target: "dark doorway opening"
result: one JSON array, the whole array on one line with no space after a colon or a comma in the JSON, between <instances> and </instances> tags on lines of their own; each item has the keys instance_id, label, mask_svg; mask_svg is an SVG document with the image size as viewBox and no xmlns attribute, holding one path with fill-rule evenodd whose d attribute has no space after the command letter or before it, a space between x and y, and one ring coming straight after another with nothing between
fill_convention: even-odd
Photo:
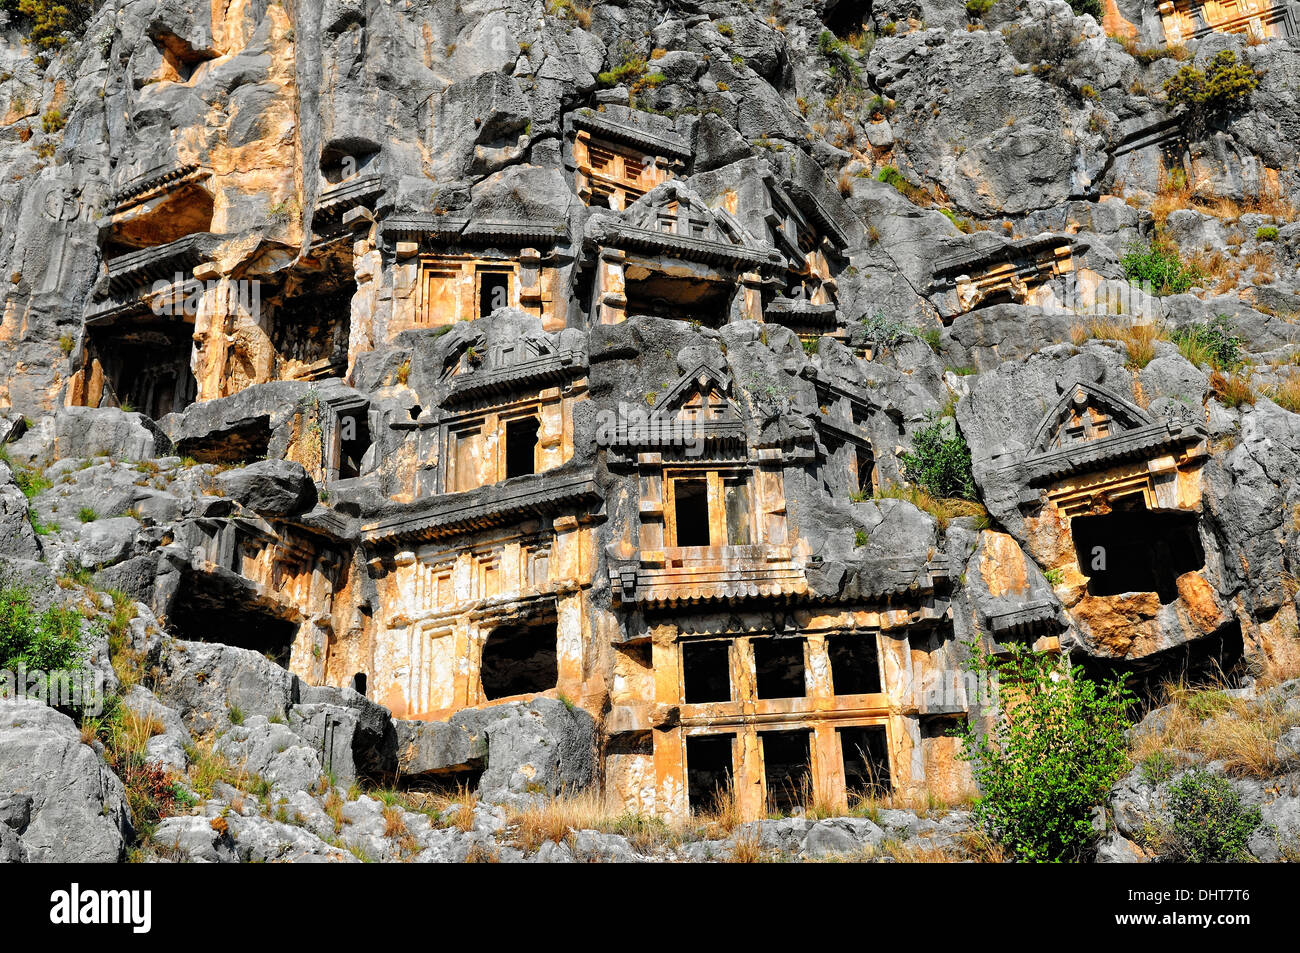
<instances>
[{"instance_id":1,"label":"dark doorway opening","mask_svg":"<svg viewBox=\"0 0 1300 953\"><path fill-rule=\"evenodd\" d=\"M686 278L667 275L633 266L628 268L625 289L627 314L651 316L674 320L696 322L706 327L719 327L727 322L734 285L728 281Z\"/></svg>"},{"instance_id":2,"label":"dark doorway opening","mask_svg":"<svg viewBox=\"0 0 1300 953\"><path fill-rule=\"evenodd\" d=\"M351 680L351 688L363 697L366 693L367 683L367 677L365 673L355 673Z\"/></svg>"},{"instance_id":3,"label":"dark doorway opening","mask_svg":"<svg viewBox=\"0 0 1300 953\"><path fill-rule=\"evenodd\" d=\"M1108 596L1131 592L1156 592L1163 604L1177 599L1176 579L1179 575L1202 568L1205 560L1194 513L1151 512L1138 500L1135 505L1103 515L1076 517L1070 522L1080 571L1089 577L1088 591L1094 596Z\"/></svg>"},{"instance_id":4,"label":"dark doorway opening","mask_svg":"<svg viewBox=\"0 0 1300 953\"><path fill-rule=\"evenodd\" d=\"M531 416L507 422L506 427L506 478L536 473L536 449L538 442L539 418Z\"/></svg>"},{"instance_id":5,"label":"dark doorway opening","mask_svg":"<svg viewBox=\"0 0 1300 953\"><path fill-rule=\"evenodd\" d=\"M686 737L686 758L687 792L690 811L697 813L706 813L716 809L720 801L728 796L732 781L733 749L734 735L729 734Z\"/></svg>"},{"instance_id":6,"label":"dark doorway opening","mask_svg":"<svg viewBox=\"0 0 1300 953\"><path fill-rule=\"evenodd\" d=\"M731 700L729 657L730 642L726 641L682 642L684 686L685 702L689 704L717 702L725 702Z\"/></svg>"},{"instance_id":7,"label":"dark doorway opening","mask_svg":"<svg viewBox=\"0 0 1300 953\"><path fill-rule=\"evenodd\" d=\"M340 413L338 420L339 434L338 479L347 479L360 476L363 458L371 446L372 440L369 428L368 414L363 411L348 413Z\"/></svg>"},{"instance_id":8,"label":"dark doorway opening","mask_svg":"<svg viewBox=\"0 0 1300 953\"><path fill-rule=\"evenodd\" d=\"M855 450L856 490L860 493L870 496L873 492L873 479L874 459L870 450L858 446Z\"/></svg>"},{"instance_id":9,"label":"dark doorway opening","mask_svg":"<svg viewBox=\"0 0 1300 953\"><path fill-rule=\"evenodd\" d=\"M823 15L823 21L829 30L838 38L845 39L863 30L865 18L871 14L871 0L840 0L840 2L828 7Z\"/></svg>"},{"instance_id":10,"label":"dark doorway opening","mask_svg":"<svg viewBox=\"0 0 1300 953\"><path fill-rule=\"evenodd\" d=\"M417 795L424 795L432 797L442 797L460 795L467 791L476 791L479 785L486 766L479 760L474 760L462 765L442 771L411 775L398 775L396 781L399 788Z\"/></svg>"},{"instance_id":11,"label":"dark doorway opening","mask_svg":"<svg viewBox=\"0 0 1300 953\"><path fill-rule=\"evenodd\" d=\"M831 668L833 690L836 695L850 695L880 693L881 686L876 637L872 635L856 634L840 634L827 637L827 650Z\"/></svg>"},{"instance_id":12,"label":"dark doorway opening","mask_svg":"<svg viewBox=\"0 0 1300 953\"><path fill-rule=\"evenodd\" d=\"M278 360L277 374L283 378L314 380L344 376L347 371L352 299L356 284L349 278L336 284L326 279L315 280L309 285L285 291L279 302L268 304L264 298L260 304L271 312L271 336ZM350 271L351 262L349 258L346 263Z\"/></svg>"},{"instance_id":13,"label":"dark doorway opening","mask_svg":"<svg viewBox=\"0 0 1300 953\"><path fill-rule=\"evenodd\" d=\"M807 730L759 732L763 755L765 784L769 811L784 813L811 800L810 755L811 732Z\"/></svg>"},{"instance_id":14,"label":"dark doorway opening","mask_svg":"<svg viewBox=\"0 0 1300 953\"><path fill-rule=\"evenodd\" d=\"M485 699L492 700L517 695L542 692L554 688L558 679L558 667L556 649L557 625L552 621L544 624L507 625L498 628L490 634L483 647L480 673Z\"/></svg>"},{"instance_id":15,"label":"dark doorway opening","mask_svg":"<svg viewBox=\"0 0 1300 953\"><path fill-rule=\"evenodd\" d=\"M499 308L510 306L510 277L508 273L486 272L481 275L480 286L479 317L486 317Z\"/></svg>"},{"instance_id":16,"label":"dark doorway opening","mask_svg":"<svg viewBox=\"0 0 1300 953\"><path fill-rule=\"evenodd\" d=\"M104 372L104 393L100 406L114 406L142 413L155 420L170 413L182 411L196 399L197 385L190 366L193 325L182 321L96 330L91 335L91 356L99 360Z\"/></svg>"},{"instance_id":17,"label":"dark doorway opening","mask_svg":"<svg viewBox=\"0 0 1300 953\"><path fill-rule=\"evenodd\" d=\"M886 728L882 726L845 727L838 730L844 767L846 786L849 796L868 797L880 796L888 792L890 785L890 772Z\"/></svg>"},{"instance_id":18,"label":"dark doorway opening","mask_svg":"<svg viewBox=\"0 0 1300 953\"><path fill-rule=\"evenodd\" d=\"M761 699L802 697L806 695L806 687L804 669L804 638L763 638L752 641L755 664L757 697Z\"/></svg>"},{"instance_id":19,"label":"dark doorway opening","mask_svg":"<svg viewBox=\"0 0 1300 953\"><path fill-rule=\"evenodd\" d=\"M678 480L673 483L676 545L680 547L711 546L707 487L707 482L703 480Z\"/></svg>"}]
</instances>

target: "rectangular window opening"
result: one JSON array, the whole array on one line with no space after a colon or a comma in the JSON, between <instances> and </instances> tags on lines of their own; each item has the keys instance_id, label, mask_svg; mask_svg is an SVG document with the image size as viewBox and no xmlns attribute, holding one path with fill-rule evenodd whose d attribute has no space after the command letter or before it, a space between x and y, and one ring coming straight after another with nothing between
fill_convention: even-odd
<instances>
[{"instance_id":1,"label":"rectangular window opening","mask_svg":"<svg viewBox=\"0 0 1300 953\"><path fill-rule=\"evenodd\" d=\"M726 641L682 642L683 671L685 703L690 704L731 701L731 694L729 652L730 643Z\"/></svg>"},{"instance_id":2,"label":"rectangular window opening","mask_svg":"<svg viewBox=\"0 0 1300 953\"><path fill-rule=\"evenodd\" d=\"M858 492L870 495L873 491L873 475L874 461L871 451L861 447L857 447L855 453L856 483Z\"/></svg>"},{"instance_id":3,"label":"rectangular window opening","mask_svg":"<svg viewBox=\"0 0 1300 953\"><path fill-rule=\"evenodd\" d=\"M776 813L788 813L792 808L813 802L810 766L810 730L768 731L759 733L762 749L767 802L769 811Z\"/></svg>"},{"instance_id":4,"label":"rectangular window opening","mask_svg":"<svg viewBox=\"0 0 1300 953\"><path fill-rule=\"evenodd\" d=\"M724 505L727 525L728 543L732 545L750 545L752 541L751 534L751 514L749 489L743 478L731 478L724 483Z\"/></svg>"},{"instance_id":5,"label":"rectangular window opening","mask_svg":"<svg viewBox=\"0 0 1300 953\"><path fill-rule=\"evenodd\" d=\"M539 420L535 415L507 422L506 427L505 454L506 458L505 479L536 473L536 452L538 441Z\"/></svg>"},{"instance_id":6,"label":"rectangular window opening","mask_svg":"<svg viewBox=\"0 0 1300 953\"><path fill-rule=\"evenodd\" d=\"M756 696L761 699L804 697L806 693L804 666L804 638L763 638L752 641L756 675Z\"/></svg>"},{"instance_id":7,"label":"rectangular window opening","mask_svg":"<svg viewBox=\"0 0 1300 953\"><path fill-rule=\"evenodd\" d=\"M732 782L733 748L733 734L686 737L686 758L687 792L690 810L694 813L707 813L717 808L720 803L729 797Z\"/></svg>"},{"instance_id":8,"label":"rectangular window opening","mask_svg":"<svg viewBox=\"0 0 1300 953\"><path fill-rule=\"evenodd\" d=\"M834 694L841 695L872 694L882 692L876 639L874 635L851 634L831 635L827 640L827 651L830 662Z\"/></svg>"},{"instance_id":9,"label":"rectangular window opening","mask_svg":"<svg viewBox=\"0 0 1300 953\"><path fill-rule=\"evenodd\" d=\"M510 303L510 275L502 272L482 272L480 278L479 301L479 317L486 317L499 308L508 307Z\"/></svg>"},{"instance_id":10,"label":"rectangular window opening","mask_svg":"<svg viewBox=\"0 0 1300 953\"><path fill-rule=\"evenodd\" d=\"M707 484L705 480L678 480L673 483L676 546L683 547L711 546Z\"/></svg>"},{"instance_id":11,"label":"rectangular window opening","mask_svg":"<svg viewBox=\"0 0 1300 953\"><path fill-rule=\"evenodd\" d=\"M838 730L845 775L846 788L851 799L880 796L888 792L890 787L890 772L886 729L882 726L845 727Z\"/></svg>"}]
</instances>

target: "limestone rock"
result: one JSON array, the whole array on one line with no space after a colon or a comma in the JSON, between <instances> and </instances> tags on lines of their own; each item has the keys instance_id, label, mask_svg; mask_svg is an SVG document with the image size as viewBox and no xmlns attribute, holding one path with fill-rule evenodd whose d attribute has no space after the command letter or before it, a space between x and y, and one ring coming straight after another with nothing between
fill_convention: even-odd
<instances>
[{"instance_id":1,"label":"limestone rock","mask_svg":"<svg viewBox=\"0 0 1300 953\"><path fill-rule=\"evenodd\" d=\"M29 862L115 862L121 860L134 833L123 786L92 748L82 744L79 730L69 717L32 699L0 699L0 790L29 800L21 807L12 800L5 828L19 822L23 849Z\"/></svg>"}]
</instances>

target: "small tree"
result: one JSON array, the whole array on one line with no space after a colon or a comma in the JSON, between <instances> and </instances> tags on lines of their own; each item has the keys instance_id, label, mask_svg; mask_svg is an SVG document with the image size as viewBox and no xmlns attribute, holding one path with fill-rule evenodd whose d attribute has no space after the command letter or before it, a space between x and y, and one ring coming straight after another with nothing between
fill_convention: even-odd
<instances>
[{"instance_id":1,"label":"small tree","mask_svg":"<svg viewBox=\"0 0 1300 953\"><path fill-rule=\"evenodd\" d=\"M1127 281L1150 289L1151 293L1162 296L1186 293L1204 279L1202 275L1194 266L1184 264L1175 249L1160 242L1149 244L1134 243L1129 246L1120 262Z\"/></svg>"},{"instance_id":2,"label":"small tree","mask_svg":"<svg viewBox=\"0 0 1300 953\"><path fill-rule=\"evenodd\" d=\"M1216 55L1203 72L1192 65L1186 65L1164 83L1163 88L1170 104L1187 106L1193 123L1200 124L1211 116L1245 104L1259 83L1259 74L1248 64L1238 61L1233 50L1223 50Z\"/></svg>"},{"instance_id":3,"label":"small tree","mask_svg":"<svg viewBox=\"0 0 1300 953\"><path fill-rule=\"evenodd\" d=\"M906 477L934 497L976 500L976 493L969 447L960 432L946 424L943 419L931 414L928 419L930 423L913 435L913 450L900 455Z\"/></svg>"},{"instance_id":4,"label":"small tree","mask_svg":"<svg viewBox=\"0 0 1300 953\"><path fill-rule=\"evenodd\" d=\"M80 614L74 609L53 605L38 614L32 605L29 591L21 586L6 584L0 592L0 669L14 669L21 665L33 670L52 671L67 669L80 664L84 651Z\"/></svg>"},{"instance_id":5,"label":"small tree","mask_svg":"<svg viewBox=\"0 0 1300 953\"><path fill-rule=\"evenodd\" d=\"M1172 853L1177 860L1196 863L1237 861L1245 858L1248 839L1262 821L1259 807L1243 808L1238 790L1228 780L1199 769L1186 773L1170 786L1168 806L1173 820L1167 836Z\"/></svg>"},{"instance_id":6,"label":"small tree","mask_svg":"<svg viewBox=\"0 0 1300 953\"><path fill-rule=\"evenodd\" d=\"M999 708L994 726L982 737L969 726L964 729L966 747L961 757L969 762L981 794L973 812L978 824L1019 858L1031 861L1069 861L1083 858L1094 839L1090 816L1127 766L1125 731L1130 723L1126 711L1132 697L1119 679L1099 684L1088 679L1079 668L1071 668L1064 659L1019 649L1004 657L974 653L972 668L998 686Z\"/></svg>"}]
</instances>

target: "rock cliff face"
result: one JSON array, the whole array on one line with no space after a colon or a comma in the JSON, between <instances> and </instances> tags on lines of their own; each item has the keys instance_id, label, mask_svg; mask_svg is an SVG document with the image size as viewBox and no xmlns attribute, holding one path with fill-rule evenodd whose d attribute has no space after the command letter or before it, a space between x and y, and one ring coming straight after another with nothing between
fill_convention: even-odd
<instances>
[{"instance_id":1,"label":"rock cliff face","mask_svg":"<svg viewBox=\"0 0 1300 953\"><path fill-rule=\"evenodd\" d=\"M1071 6L1060 0L751 3L381 0L108 0L42 49L23 15L0 9L0 540L7 579L47 604L85 606L88 664L144 733L136 761L80 744L72 721L29 700L1 703L0 859L115 859L142 838L192 859L472 859L537 799L587 789L631 814L686 818L729 790L742 817L875 795L963 800L972 786L950 729L987 713L965 665L972 648L1063 653L1095 673L1133 672L1149 683L1214 668L1265 684L1296 675L1300 536L1300 34L1286 3L1235 19L1196 4L1171 13L1142 0ZM762 826L674 859L766 849L817 857L919 832L946 849L966 826L900 817ZM146 762L187 781L194 811L143 824L117 776ZM440 821L331 789L352 784L478 793ZM644 856L643 847L586 830L587 842L519 854L543 860Z\"/></svg>"}]
</instances>

